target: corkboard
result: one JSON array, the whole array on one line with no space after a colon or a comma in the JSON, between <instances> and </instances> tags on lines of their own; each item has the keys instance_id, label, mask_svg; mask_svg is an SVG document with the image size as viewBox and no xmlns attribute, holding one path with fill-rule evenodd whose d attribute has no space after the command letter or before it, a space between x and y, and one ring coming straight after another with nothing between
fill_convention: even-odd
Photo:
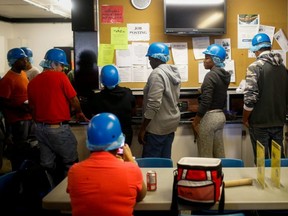
<instances>
[{"instance_id":1,"label":"corkboard","mask_svg":"<svg viewBox=\"0 0 288 216\"><path fill-rule=\"evenodd\" d=\"M231 88L238 86L241 81L245 76L247 66L255 60L255 59L248 58L248 53L247 49L237 49L237 14L260 14L260 22L262 25L275 26L275 33L281 28L286 36L287 28L287 0L279 0L275 1L267 0L227 0L227 31L225 35L219 36L210 36L210 42L213 43L214 39L227 38L231 38L231 46L232 58L235 62L236 83L230 83ZM149 44L158 41L167 43L174 42L187 42L188 46L188 75L189 79L188 82L183 82L181 87L188 88L196 88L200 86L198 82L198 64L194 57L192 50L192 36L170 36L164 34L163 19L163 0L152 0L150 6L144 10L135 9L132 5L130 0L99 0L99 12L101 16L101 5L108 5L112 6L119 5L123 5L124 11L124 22L120 24L103 24L99 21L99 31L100 43L110 43L110 27L125 27L127 23L150 23L150 39ZM122 86L126 86L130 88L143 88L146 83L138 83L121 83ZM273 45L273 49L281 49L274 39ZM171 59L168 63L174 64L172 60Z\"/></svg>"}]
</instances>

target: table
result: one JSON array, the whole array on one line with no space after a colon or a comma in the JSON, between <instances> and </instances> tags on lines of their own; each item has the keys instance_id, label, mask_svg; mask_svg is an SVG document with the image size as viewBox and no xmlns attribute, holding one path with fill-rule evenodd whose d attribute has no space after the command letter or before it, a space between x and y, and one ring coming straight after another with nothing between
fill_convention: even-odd
<instances>
[{"instance_id":1,"label":"table","mask_svg":"<svg viewBox=\"0 0 288 216\"><path fill-rule=\"evenodd\" d=\"M257 175L257 167L246 167L244 168L223 168L224 176L224 180L232 180L246 178L254 178L253 185L225 188L225 210L255 210L288 209L288 167L281 167L281 187L277 188L272 185L270 178L271 168L265 168L266 187L263 190L256 179ZM153 168L157 173L158 186L157 191L148 191L146 196L143 201L137 203L134 209L137 210L169 210L170 208L172 196L173 172L176 168ZM66 193L67 182L67 178L66 178L48 194L43 199L42 204L43 208L65 211L71 211L70 199L69 194ZM152 168L141 168L143 176L146 182L146 172ZM214 209L218 209L218 204L217 204L211 208Z\"/></svg>"}]
</instances>

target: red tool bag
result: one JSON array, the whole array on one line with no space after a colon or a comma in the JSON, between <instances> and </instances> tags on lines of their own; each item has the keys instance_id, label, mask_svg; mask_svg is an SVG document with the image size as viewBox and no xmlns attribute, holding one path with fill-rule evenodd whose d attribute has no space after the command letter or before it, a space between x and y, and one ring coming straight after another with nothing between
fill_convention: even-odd
<instances>
[{"instance_id":1,"label":"red tool bag","mask_svg":"<svg viewBox=\"0 0 288 216\"><path fill-rule=\"evenodd\" d=\"M209 209L211 207L217 202L219 201L219 212L222 212L224 209L224 187L223 180L224 176L222 172L222 168L221 159L215 158L191 157L184 157L179 160L177 164L177 168L174 172L173 194L171 207L171 211L174 212L174 215L178 215L178 205L182 205L189 206L193 210Z\"/></svg>"}]
</instances>

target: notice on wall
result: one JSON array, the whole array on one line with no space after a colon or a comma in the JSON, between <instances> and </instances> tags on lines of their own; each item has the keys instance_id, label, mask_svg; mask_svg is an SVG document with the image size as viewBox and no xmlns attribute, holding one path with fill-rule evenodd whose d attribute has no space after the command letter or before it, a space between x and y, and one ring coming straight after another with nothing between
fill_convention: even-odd
<instances>
[{"instance_id":1,"label":"notice on wall","mask_svg":"<svg viewBox=\"0 0 288 216\"><path fill-rule=\"evenodd\" d=\"M128 34L128 40L131 41L149 41L150 39L150 24L148 23L138 23L136 24L127 24Z\"/></svg>"},{"instance_id":2,"label":"notice on wall","mask_svg":"<svg viewBox=\"0 0 288 216\"><path fill-rule=\"evenodd\" d=\"M104 24L122 23L123 23L123 6L116 6L102 5L101 8L101 23Z\"/></svg>"},{"instance_id":3,"label":"notice on wall","mask_svg":"<svg viewBox=\"0 0 288 216\"><path fill-rule=\"evenodd\" d=\"M288 42L286 37L285 34L284 34L282 29L280 29L275 33L274 37L277 42L283 51L286 52L288 51Z\"/></svg>"},{"instance_id":4,"label":"notice on wall","mask_svg":"<svg viewBox=\"0 0 288 216\"><path fill-rule=\"evenodd\" d=\"M203 53L207 48L210 44L210 40L209 37L193 37L192 39L193 51L195 59L196 60L204 59L205 57L205 55Z\"/></svg>"},{"instance_id":5,"label":"notice on wall","mask_svg":"<svg viewBox=\"0 0 288 216\"><path fill-rule=\"evenodd\" d=\"M125 27L112 27L111 30L111 44L113 44L115 49L120 49L127 50L128 48L127 32L127 28Z\"/></svg>"},{"instance_id":6,"label":"notice on wall","mask_svg":"<svg viewBox=\"0 0 288 216\"><path fill-rule=\"evenodd\" d=\"M238 49L249 49L251 46L252 38L257 34L259 30L260 20L260 15L256 14L239 14L238 17Z\"/></svg>"}]
</instances>

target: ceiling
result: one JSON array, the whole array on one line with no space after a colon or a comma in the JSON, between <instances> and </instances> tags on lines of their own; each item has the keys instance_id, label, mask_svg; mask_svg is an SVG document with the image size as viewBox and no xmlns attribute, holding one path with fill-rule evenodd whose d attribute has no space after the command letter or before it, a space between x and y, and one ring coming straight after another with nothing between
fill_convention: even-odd
<instances>
[{"instance_id":1,"label":"ceiling","mask_svg":"<svg viewBox=\"0 0 288 216\"><path fill-rule=\"evenodd\" d=\"M47 20L47 21L52 20L65 20L70 22L70 19L57 14L51 12L41 8L37 7L22 0L0 0L0 20L10 22L15 22L36 21L36 23L38 19L39 22ZM43 4L48 7L53 6L57 0L36 0L39 2Z\"/></svg>"}]
</instances>

